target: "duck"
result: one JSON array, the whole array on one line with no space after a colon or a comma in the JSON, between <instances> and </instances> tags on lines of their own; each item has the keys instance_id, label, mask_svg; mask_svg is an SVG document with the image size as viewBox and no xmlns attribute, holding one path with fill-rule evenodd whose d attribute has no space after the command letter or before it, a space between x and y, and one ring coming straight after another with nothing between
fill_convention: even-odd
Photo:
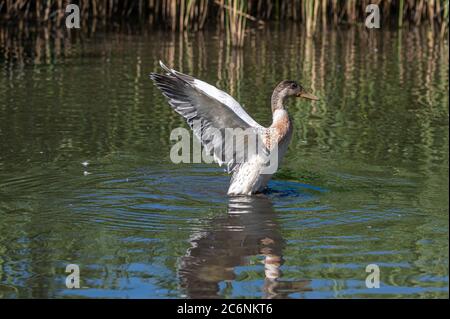
<instances>
[{"instance_id":1,"label":"duck","mask_svg":"<svg viewBox=\"0 0 450 319\"><path fill-rule=\"evenodd\" d=\"M255 121L232 96L212 85L188 75L167 67L163 62L158 61L164 73L150 73L150 78L166 98L170 107L178 114L183 117L208 154L221 166L226 164L226 171L231 177L227 195L232 196L252 196L266 191L268 183L280 165L290 143L293 132L293 123L286 107L289 98L294 97L317 101L318 97L308 91L295 80L282 80L274 89L271 98L272 124L268 127L264 127Z\"/></svg>"}]
</instances>

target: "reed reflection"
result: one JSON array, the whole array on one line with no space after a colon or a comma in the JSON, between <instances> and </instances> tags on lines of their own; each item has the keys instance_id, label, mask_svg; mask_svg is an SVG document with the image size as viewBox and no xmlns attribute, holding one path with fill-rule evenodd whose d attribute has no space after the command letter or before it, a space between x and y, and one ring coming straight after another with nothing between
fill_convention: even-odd
<instances>
[{"instance_id":1,"label":"reed reflection","mask_svg":"<svg viewBox=\"0 0 450 319\"><path fill-rule=\"evenodd\" d=\"M285 241L281 234L277 216L270 199L263 196L229 198L228 212L210 220L205 230L194 233L190 238L191 247L179 261L178 272L182 289L188 298L212 298L227 297L230 293L233 297L241 295L232 285L232 281L242 280L246 276L245 280L252 280L253 266L262 263L264 271L264 282L261 287L262 297L267 298L287 298L291 292L311 291L308 280L286 281L281 281L282 273L280 268L283 264L283 249L285 245ZM237 267L242 267L247 274L243 275ZM262 276L258 274L254 279L258 279Z\"/></svg>"}]
</instances>

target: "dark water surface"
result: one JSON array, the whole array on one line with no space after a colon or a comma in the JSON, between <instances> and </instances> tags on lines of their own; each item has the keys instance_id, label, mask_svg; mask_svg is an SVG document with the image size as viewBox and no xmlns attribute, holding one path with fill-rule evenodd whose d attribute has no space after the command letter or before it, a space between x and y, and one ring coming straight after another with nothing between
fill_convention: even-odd
<instances>
[{"instance_id":1,"label":"dark water surface","mask_svg":"<svg viewBox=\"0 0 450 319\"><path fill-rule=\"evenodd\" d=\"M0 298L92 297L175 298L183 297L268 298L363 298L448 297L448 251L449 175L448 43L437 40L428 30L404 30L400 33L385 30L371 34L359 29L323 32L314 39L306 39L302 30L291 27L252 31L247 38L244 50L232 51L218 32L210 31L188 35L145 31L98 32L88 35L73 33L69 39L44 30L37 34L15 35L15 30L0 30ZM173 164L169 159L171 129L186 126L178 115L173 113L147 76L158 69L158 59L230 92L260 124L268 125L271 120L269 101L273 87L283 79L297 79L321 98L320 102L290 101L289 108L296 130L284 164L270 184L271 191L264 196L227 198L228 177L218 166L205 164ZM82 289L66 289L66 264L79 264ZM380 267L381 288L368 289L365 283L369 263Z\"/></svg>"}]
</instances>

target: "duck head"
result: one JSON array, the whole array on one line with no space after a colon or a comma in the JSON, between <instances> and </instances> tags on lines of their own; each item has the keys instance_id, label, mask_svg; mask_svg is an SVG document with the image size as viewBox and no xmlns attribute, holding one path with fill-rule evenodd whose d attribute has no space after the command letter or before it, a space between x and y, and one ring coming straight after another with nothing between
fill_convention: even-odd
<instances>
[{"instance_id":1,"label":"duck head","mask_svg":"<svg viewBox=\"0 0 450 319\"><path fill-rule=\"evenodd\" d=\"M277 109L282 109L286 99L289 97L305 98L311 100L319 100L319 98L303 89L305 88L295 81L289 80L284 80L278 84L273 93L271 102L272 106L272 111L275 111Z\"/></svg>"}]
</instances>

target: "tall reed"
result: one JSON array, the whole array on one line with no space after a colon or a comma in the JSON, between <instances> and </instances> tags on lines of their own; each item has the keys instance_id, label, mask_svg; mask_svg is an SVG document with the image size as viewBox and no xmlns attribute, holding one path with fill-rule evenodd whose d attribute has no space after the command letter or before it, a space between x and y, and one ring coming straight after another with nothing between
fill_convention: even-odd
<instances>
[{"instance_id":1,"label":"tall reed","mask_svg":"<svg viewBox=\"0 0 450 319\"><path fill-rule=\"evenodd\" d=\"M229 37L229 42L236 46L243 46L246 26L250 23L260 25L269 20L284 21L290 20L305 25L307 36L311 37L315 35L320 25L324 28L331 24L363 24L367 14L365 10L366 6L372 2L377 3L383 13L381 16L383 25L391 24L400 27L427 23L432 30L436 29L443 38L448 32L448 20L449 0L400 0L396 1L382 0L373 1L365 0L207 0L141 0L131 1L109 0L0 0L0 23L25 23L44 24L59 27L65 15L65 6L69 3L79 4L83 25L90 25L94 19L99 19L104 24L111 25L115 22L132 21L138 23L148 23L154 27L162 27L173 31L198 30L203 29L207 23L219 25L219 29L225 29Z\"/></svg>"},{"instance_id":2,"label":"tall reed","mask_svg":"<svg viewBox=\"0 0 450 319\"><path fill-rule=\"evenodd\" d=\"M246 11L246 5L244 1L240 0L228 0L222 5L225 12L225 16L227 36L227 41L232 45L236 47L242 47L244 43L245 32L246 22L247 18L244 16Z\"/></svg>"}]
</instances>

